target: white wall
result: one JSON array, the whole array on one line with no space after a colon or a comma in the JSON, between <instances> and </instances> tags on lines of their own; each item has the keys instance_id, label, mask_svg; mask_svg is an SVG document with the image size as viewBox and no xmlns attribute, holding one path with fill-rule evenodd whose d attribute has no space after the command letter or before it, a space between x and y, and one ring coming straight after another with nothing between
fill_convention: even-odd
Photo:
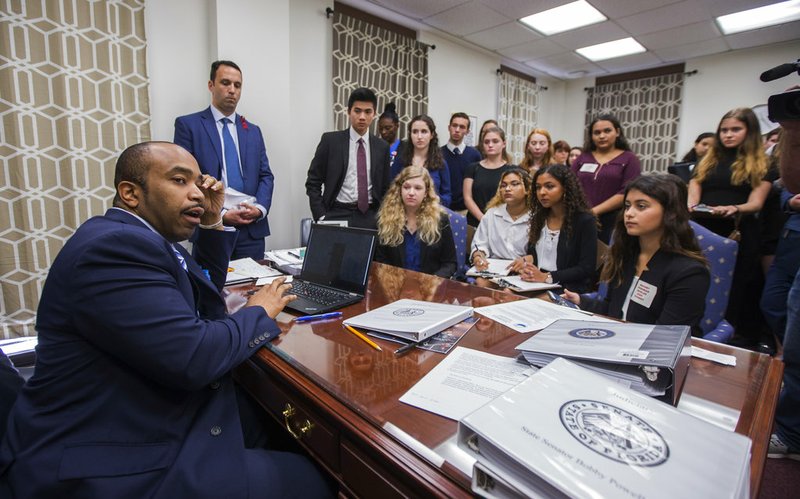
<instances>
[{"instance_id":1,"label":"white wall","mask_svg":"<svg viewBox=\"0 0 800 499\"><path fill-rule=\"evenodd\" d=\"M697 74L687 77L684 85L683 104L679 132L678 157L682 157L692 146L697 135L706 131L715 132L720 119L728 110L738 107L752 107L759 104L766 104L770 95L782 92L792 85L800 84L800 79L796 74L765 84L759 80L760 73L780 64L796 61L800 55L800 41L794 41L687 60L686 71L698 70Z\"/></svg>"}]
</instances>

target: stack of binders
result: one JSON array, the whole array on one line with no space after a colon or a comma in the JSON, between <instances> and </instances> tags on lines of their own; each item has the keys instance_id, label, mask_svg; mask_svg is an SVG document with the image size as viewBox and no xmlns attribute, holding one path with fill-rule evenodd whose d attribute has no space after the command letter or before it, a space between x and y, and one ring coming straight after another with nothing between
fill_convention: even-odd
<instances>
[{"instance_id":1,"label":"stack of binders","mask_svg":"<svg viewBox=\"0 0 800 499\"><path fill-rule=\"evenodd\" d=\"M559 320L516 347L528 363L541 368L560 356L609 377L626 387L677 406L688 369L691 355L691 339L689 326L674 326Z\"/></svg>"},{"instance_id":2,"label":"stack of binders","mask_svg":"<svg viewBox=\"0 0 800 499\"><path fill-rule=\"evenodd\" d=\"M749 496L750 439L680 412L670 406L628 389L564 359L557 359L530 377L459 421L458 444L476 459L473 470L472 489L477 495L493 498L525 497L588 498L608 497L623 498L673 498L684 497L745 498Z\"/></svg>"}]
</instances>

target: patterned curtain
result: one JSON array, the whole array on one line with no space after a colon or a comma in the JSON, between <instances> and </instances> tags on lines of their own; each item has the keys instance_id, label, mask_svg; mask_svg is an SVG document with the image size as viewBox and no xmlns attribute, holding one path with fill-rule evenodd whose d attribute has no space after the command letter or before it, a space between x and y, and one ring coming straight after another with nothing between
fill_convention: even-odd
<instances>
[{"instance_id":1,"label":"patterned curtain","mask_svg":"<svg viewBox=\"0 0 800 499\"><path fill-rule=\"evenodd\" d=\"M528 134L537 124L540 93L539 86L534 83L502 71L499 77L499 110L498 123L505 132L507 141L507 151L511 155L513 164L519 164L524 157L525 143Z\"/></svg>"},{"instance_id":2,"label":"patterned curtain","mask_svg":"<svg viewBox=\"0 0 800 499\"><path fill-rule=\"evenodd\" d=\"M678 132L684 76L682 72L666 75L622 82L599 85L588 90L586 121L586 127L596 115L608 113L616 115L619 119L632 151L636 153L641 162L643 172L653 172L666 171L667 167L673 163L678 139Z\"/></svg>"},{"instance_id":3,"label":"patterned curtain","mask_svg":"<svg viewBox=\"0 0 800 499\"><path fill-rule=\"evenodd\" d=\"M405 126L413 116L428 112L428 71L427 46L410 38L359 19L335 12L333 24L333 63L332 80L334 100L334 123L337 130L346 128L349 124L347 113L347 101L351 92L358 87L369 87L378 95L378 116L386 103L395 101L401 124L398 136L405 137Z\"/></svg>"},{"instance_id":4,"label":"patterned curtain","mask_svg":"<svg viewBox=\"0 0 800 499\"><path fill-rule=\"evenodd\" d=\"M4 338L35 335L34 324L40 293L49 267L64 243L81 223L91 216L103 213L111 203L114 165L117 156L127 146L150 138L148 85L145 63L144 0L109 0L98 2L83 0L31 0L20 2L6 1L0 7L0 117L2 121L0 140L0 278L3 282L0 303L0 335Z\"/></svg>"}]
</instances>

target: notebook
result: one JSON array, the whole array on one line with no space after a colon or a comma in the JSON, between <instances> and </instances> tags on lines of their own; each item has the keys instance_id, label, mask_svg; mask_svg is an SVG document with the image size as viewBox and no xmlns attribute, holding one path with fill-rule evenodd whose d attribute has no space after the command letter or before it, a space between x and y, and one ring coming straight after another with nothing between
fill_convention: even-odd
<instances>
[{"instance_id":1,"label":"notebook","mask_svg":"<svg viewBox=\"0 0 800 499\"><path fill-rule=\"evenodd\" d=\"M362 300L366 290L369 272L376 246L377 232L372 230L331 225L313 224L311 230L301 272L293 281L290 293L297 295L297 299L289 303L285 308L306 314L317 314L335 310Z\"/></svg>"}]
</instances>

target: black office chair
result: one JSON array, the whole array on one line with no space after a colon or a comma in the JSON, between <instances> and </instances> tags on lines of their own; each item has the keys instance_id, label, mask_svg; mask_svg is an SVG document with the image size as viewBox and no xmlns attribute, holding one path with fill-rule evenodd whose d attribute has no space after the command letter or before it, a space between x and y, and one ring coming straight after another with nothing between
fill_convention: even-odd
<instances>
[{"instance_id":1,"label":"black office chair","mask_svg":"<svg viewBox=\"0 0 800 499\"><path fill-rule=\"evenodd\" d=\"M300 246L303 247L307 246L308 241L310 234L311 226L313 223L313 218L303 218L300 222Z\"/></svg>"},{"instance_id":2,"label":"black office chair","mask_svg":"<svg viewBox=\"0 0 800 499\"><path fill-rule=\"evenodd\" d=\"M695 162L679 162L667 167L668 173L676 175L681 178L684 182L688 184L692 176L692 172L695 166Z\"/></svg>"}]
</instances>

